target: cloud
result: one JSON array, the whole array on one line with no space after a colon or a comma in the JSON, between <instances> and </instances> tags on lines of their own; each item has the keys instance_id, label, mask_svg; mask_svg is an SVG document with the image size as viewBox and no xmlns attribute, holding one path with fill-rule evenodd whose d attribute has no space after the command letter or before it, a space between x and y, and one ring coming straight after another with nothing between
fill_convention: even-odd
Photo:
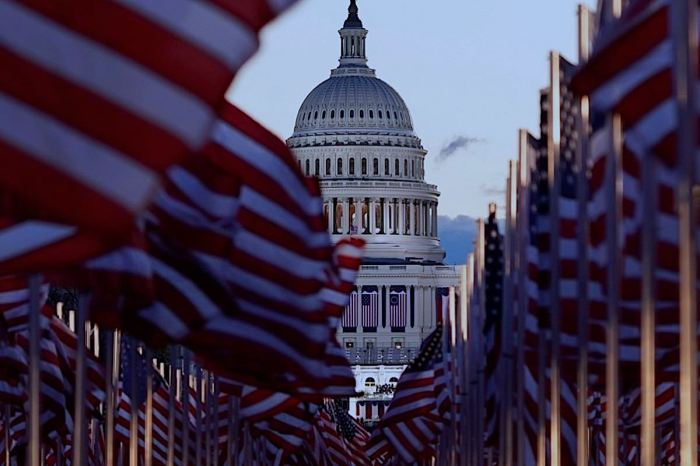
<instances>
[{"instance_id":1,"label":"cloud","mask_svg":"<svg viewBox=\"0 0 700 466\"><path fill-rule=\"evenodd\" d=\"M445 264L464 264L468 255L473 249L473 243L477 233L475 219L464 215L453 217L438 215L438 229L442 247L446 252Z\"/></svg>"},{"instance_id":2,"label":"cloud","mask_svg":"<svg viewBox=\"0 0 700 466\"><path fill-rule=\"evenodd\" d=\"M445 161L461 151L467 151L471 145L478 143L484 142L484 139L461 135L455 137L443 146L438 155L436 160L439 162Z\"/></svg>"}]
</instances>

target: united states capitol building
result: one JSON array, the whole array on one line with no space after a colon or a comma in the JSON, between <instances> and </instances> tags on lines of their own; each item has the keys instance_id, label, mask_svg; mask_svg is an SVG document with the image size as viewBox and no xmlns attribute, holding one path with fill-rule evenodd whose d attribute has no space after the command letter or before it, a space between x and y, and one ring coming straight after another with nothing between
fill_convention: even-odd
<instances>
[{"instance_id":1,"label":"united states capitol building","mask_svg":"<svg viewBox=\"0 0 700 466\"><path fill-rule=\"evenodd\" d=\"M297 157L301 170L320 179L324 202L324 212L329 231L335 239L356 234L367 242L363 265L338 335L354 368L358 390L368 394L365 398L351 401L350 412L359 417L370 419L382 414L390 395L377 393L396 382L405 365L414 357L422 340L437 324L450 286L459 284L459 267L442 265L445 255L438 238L438 188L425 182L425 161L427 154L414 130L408 107L396 90L377 76L375 70L367 66L367 31L359 17L357 5L351 0L348 16L339 32L341 41L339 66L331 71L331 76L311 91L299 108L293 135L286 141Z\"/></svg>"}]
</instances>

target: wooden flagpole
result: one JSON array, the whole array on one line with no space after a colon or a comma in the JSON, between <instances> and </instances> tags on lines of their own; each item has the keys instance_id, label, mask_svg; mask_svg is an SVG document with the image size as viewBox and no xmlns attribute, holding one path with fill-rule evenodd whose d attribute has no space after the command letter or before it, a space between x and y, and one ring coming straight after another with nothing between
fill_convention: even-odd
<instances>
[{"instance_id":1,"label":"wooden flagpole","mask_svg":"<svg viewBox=\"0 0 700 466\"><path fill-rule=\"evenodd\" d=\"M697 154L698 144L696 127L698 115L696 88L698 80L697 72L698 36L698 9L696 0L675 0L671 4L673 40L675 56L674 65L675 97L678 113L678 144L680 167L680 178L677 192L679 227L680 293L680 466L694 466L698 465L697 374L698 368L697 349L697 252L697 185L698 169Z\"/></svg>"},{"instance_id":2,"label":"wooden flagpole","mask_svg":"<svg viewBox=\"0 0 700 466\"><path fill-rule=\"evenodd\" d=\"M168 428L167 451L167 466L174 466L175 462L175 431L176 427L175 416L175 403L177 395L177 390L178 358L178 346L170 346L169 383L168 414Z\"/></svg>"},{"instance_id":3,"label":"wooden flagpole","mask_svg":"<svg viewBox=\"0 0 700 466\"><path fill-rule=\"evenodd\" d=\"M587 465L589 461L588 396L589 301L588 297L589 253L588 249L589 239L588 214L587 210L588 200L588 161L590 122L589 101L587 96L583 96L578 99L578 116L577 127L578 131L577 164L578 173L577 180L577 198L578 212L577 249L578 260L577 269L578 279L577 283L578 345L577 393L577 464ZM590 12L585 5L578 5L578 50L579 64L583 64L588 60L590 53L590 37L591 33Z\"/></svg>"},{"instance_id":4,"label":"wooden flagpole","mask_svg":"<svg viewBox=\"0 0 700 466\"><path fill-rule=\"evenodd\" d=\"M145 362L145 380L146 388L145 411L145 427L144 438L145 446L144 451L145 459L144 466L152 466L153 460L153 384L154 380L153 369L152 354L151 350L144 346L143 351L143 358Z\"/></svg>"},{"instance_id":5,"label":"wooden flagpole","mask_svg":"<svg viewBox=\"0 0 700 466\"><path fill-rule=\"evenodd\" d=\"M129 347L128 359L130 368L129 375L129 380L131 397L130 404L130 418L129 461L130 466L139 466L138 450L139 436L138 422L139 414L138 386L138 382L136 374L137 369L136 366L138 362L137 356L136 343L132 337L123 337L128 339L128 349Z\"/></svg>"},{"instance_id":6,"label":"wooden flagpole","mask_svg":"<svg viewBox=\"0 0 700 466\"><path fill-rule=\"evenodd\" d=\"M190 355L188 349L182 348L183 353L182 364L182 382L181 384L182 390L181 394L183 407L182 432L183 464L186 465L189 463L190 443L190 426L189 422L190 402Z\"/></svg>"}]
</instances>

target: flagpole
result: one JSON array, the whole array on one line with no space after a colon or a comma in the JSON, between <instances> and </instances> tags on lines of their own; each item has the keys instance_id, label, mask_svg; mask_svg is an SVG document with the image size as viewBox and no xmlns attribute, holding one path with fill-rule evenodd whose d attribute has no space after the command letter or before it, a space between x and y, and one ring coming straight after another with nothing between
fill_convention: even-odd
<instances>
[{"instance_id":1,"label":"flagpole","mask_svg":"<svg viewBox=\"0 0 700 466\"><path fill-rule=\"evenodd\" d=\"M551 411L550 416L550 434L551 466L561 466L561 384L560 361L560 222L559 204L561 194L560 165L560 129L561 125L560 106L561 95L560 70L560 54L553 50L550 54L550 84L549 95L547 147L550 218L550 269L551 273L550 286L550 323L551 327L550 392Z\"/></svg>"},{"instance_id":2,"label":"flagpole","mask_svg":"<svg viewBox=\"0 0 700 466\"><path fill-rule=\"evenodd\" d=\"M131 337L124 336L128 341L128 345L129 351L128 356L129 365L131 369L129 372L129 380L131 397L130 404L130 418L129 461L130 466L139 466L138 455L139 431L138 426L139 422L139 402L137 394L138 390L138 386L136 372L137 357L135 340Z\"/></svg>"},{"instance_id":3,"label":"flagpole","mask_svg":"<svg viewBox=\"0 0 700 466\"><path fill-rule=\"evenodd\" d=\"M578 173L577 179L578 229L577 253L578 259L577 266L578 282L577 280L578 348L577 396L577 464L587 465L589 461L588 420L588 342L589 338L588 261L588 237L589 233L587 208L588 200L588 166L589 132L590 121L588 96L581 96L578 101L578 133L579 139L577 163ZM579 4L578 9L578 53L580 66L588 60L590 52L590 12L585 5Z\"/></svg>"},{"instance_id":4,"label":"flagpole","mask_svg":"<svg viewBox=\"0 0 700 466\"><path fill-rule=\"evenodd\" d=\"M182 389L183 418L182 422L183 462L182 460L183 465L187 465L189 462L189 447L190 443L189 430L190 394L190 358L189 351L183 347L182 349L183 353L182 362L183 365L182 374L183 383L181 384Z\"/></svg>"},{"instance_id":5,"label":"flagpole","mask_svg":"<svg viewBox=\"0 0 700 466\"><path fill-rule=\"evenodd\" d=\"M613 115L610 122L611 126L611 150L608 159L608 181L609 195L606 233L607 237L607 253L609 261L607 275L608 285L606 342L607 346L606 369L606 424L605 428L606 436L606 466L616 466L619 461L618 434L619 414L618 410L619 386L619 313L618 309L619 301L620 270L619 257L619 233L618 228L621 223L621 191L622 185L621 170L623 137L621 120L619 115Z\"/></svg>"},{"instance_id":6,"label":"flagpole","mask_svg":"<svg viewBox=\"0 0 700 466\"><path fill-rule=\"evenodd\" d=\"M526 254L527 246L521 242L527 233L527 227L526 220L529 214L527 196L528 171L527 152L527 130L522 129L518 131L518 190L517 198L519 215L516 216L516 222L518 247L516 248L518 296L517 321L517 337L516 392L516 434L515 451L518 465L524 464L525 438L524 411L524 379L525 365L524 334L525 318L527 310L527 296L525 286L526 282L527 260Z\"/></svg>"},{"instance_id":7,"label":"flagpole","mask_svg":"<svg viewBox=\"0 0 700 466\"><path fill-rule=\"evenodd\" d=\"M207 371L204 376L203 383L204 387L203 392L205 397L204 406L205 418L204 427L204 454L206 466L211 466L211 450L212 446L211 441L211 423L212 417L211 392L210 375Z\"/></svg>"},{"instance_id":8,"label":"flagpole","mask_svg":"<svg viewBox=\"0 0 700 466\"><path fill-rule=\"evenodd\" d=\"M485 302L484 270L485 236L485 225L483 219L477 221L478 226L479 244L477 251L477 272L477 290L479 294L478 298L479 302L478 311L475 315L477 324L475 328L476 355L476 385L477 389L476 398L476 414L475 418L477 422L476 429L476 449L478 462L483 460L484 453L484 377L483 333Z\"/></svg>"},{"instance_id":9,"label":"flagpole","mask_svg":"<svg viewBox=\"0 0 700 466\"><path fill-rule=\"evenodd\" d=\"M29 309L29 337L30 359L29 396L28 439L28 449L27 462L28 466L34 466L39 464L41 460L40 421L40 389L41 377L40 373L41 355L40 341L41 337L40 315L41 309L40 299L42 278L40 275L32 275L29 279L30 304Z\"/></svg>"},{"instance_id":10,"label":"flagpole","mask_svg":"<svg viewBox=\"0 0 700 466\"><path fill-rule=\"evenodd\" d=\"M178 350L177 346L170 346L169 382L168 415L168 428L167 451L167 466L174 466L175 462L175 431L176 427L175 416L175 403L177 395L177 386Z\"/></svg>"},{"instance_id":11,"label":"flagpole","mask_svg":"<svg viewBox=\"0 0 700 466\"><path fill-rule=\"evenodd\" d=\"M642 213L642 268L641 325L641 425L640 466L655 466L657 457L656 453L656 382L655 378L656 362L655 338L656 334L655 316L656 296L655 278L656 250L657 186L654 173L655 167L654 156L645 152L641 154L642 181Z\"/></svg>"},{"instance_id":12,"label":"flagpole","mask_svg":"<svg viewBox=\"0 0 700 466\"><path fill-rule=\"evenodd\" d=\"M681 466L697 466L698 460L697 393L698 389L697 330L697 236L697 189L698 165L696 160L698 144L696 129L698 114L696 99L698 39L697 22L698 7L695 0L678 0L671 3L672 26L675 56L674 65L675 96L678 113L678 146L680 166L680 177L677 194L679 227L680 293L680 451Z\"/></svg>"},{"instance_id":13,"label":"flagpole","mask_svg":"<svg viewBox=\"0 0 700 466\"><path fill-rule=\"evenodd\" d=\"M517 163L511 160L508 164L508 174L506 188L506 224L504 238L504 256L503 299L501 335L502 352L502 370L503 380L501 410L501 439L499 451L499 464L505 466L511 466L513 445L512 390L513 354L512 323L514 295L513 290L515 239L515 208L517 201L517 182L518 176Z\"/></svg>"},{"instance_id":14,"label":"flagpole","mask_svg":"<svg viewBox=\"0 0 700 466\"><path fill-rule=\"evenodd\" d=\"M145 427L144 438L145 446L144 450L145 458L145 466L151 466L153 462L153 383L154 379L153 374L154 370L152 360L152 353L148 348L144 346L143 353L143 358L145 362L145 377L146 389L145 412Z\"/></svg>"},{"instance_id":15,"label":"flagpole","mask_svg":"<svg viewBox=\"0 0 700 466\"><path fill-rule=\"evenodd\" d=\"M106 466L116 466L116 460L114 448L115 408L115 384L118 379L119 363L115 359L119 356L118 343L118 335L116 331L106 331L106 378L105 401L106 420L105 429L105 437L106 447L105 456Z\"/></svg>"},{"instance_id":16,"label":"flagpole","mask_svg":"<svg viewBox=\"0 0 700 466\"><path fill-rule=\"evenodd\" d=\"M202 405L202 372L200 366L195 366L195 393L196 397L195 412L196 419L195 420L195 430L194 434L195 444L195 457L197 466L202 465L201 435L202 425L201 427Z\"/></svg>"},{"instance_id":17,"label":"flagpole","mask_svg":"<svg viewBox=\"0 0 700 466\"><path fill-rule=\"evenodd\" d=\"M10 443L10 418L11 420L10 411L10 406L6 403L3 408L4 426L3 432L5 449L5 466L11 466Z\"/></svg>"},{"instance_id":18,"label":"flagpole","mask_svg":"<svg viewBox=\"0 0 700 466\"><path fill-rule=\"evenodd\" d=\"M87 466L87 431L85 411L86 383L86 327L88 308L88 299L84 296L79 296L75 332L77 339L76 364L75 385L74 427L73 438L73 464L76 466Z\"/></svg>"}]
</instances>

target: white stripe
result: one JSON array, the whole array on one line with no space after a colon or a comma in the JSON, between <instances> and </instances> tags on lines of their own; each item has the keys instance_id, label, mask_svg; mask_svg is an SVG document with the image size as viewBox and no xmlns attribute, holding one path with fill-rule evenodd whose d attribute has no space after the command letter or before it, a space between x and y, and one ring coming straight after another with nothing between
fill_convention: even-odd
<instances>
[{"instance_id":1,"label":"white stripe","mask_svg":"<svg viewBox=\"0 0 700 466\"><path fill-rule=\"evenodd\" d=\"M622 71L612 79L608 80L605 84L597 89L591 96L591 106L597 110L603 112L612 109L623 98L627 95L635 88L649 79L661 71L671 66L673 52L670 40L666 40L633 64Z\"/></svg>"},{"instance_id":2,"label":"white stripe","mask_svg":"<svg viewBox=\"0 0 700 466\"><path fill-rule=\"evenodd\" d=\"M304 211L309 215L322 215L322 204L320 200L310 194L306 186L302 183L301 178L285 163L281 160L280 156L268 150L267 148L227 123L219 120L213 130L212 139L231 151L232 155L238 157L257 169L274 179L278 180L279 184L296 203Z\"/></svg>"},{"instance_id":3,"label":"white stripe","mask_svg":"<svg viewBox=\"0 0 700 466\"><path fill-rule=\"evenodd\" d=\"M57 121L15 100L0 92L0 137L23 150L39 161L75 179L82 184L100 193L133 212L141 211L159 182L157 176L147 168L136 163L126 156L99 142L90 139Z\"/></svg>"},{"instance_id":4,"label":"white stripe","mask_svg":"<svg viewBox=\"0 0 700 466\"><path fill-rule=\"evenodd\" d=\"M238 209L239 203L237 198L212 191L194 175L180 166L175 166L168 171L168 178L199 208L208 214L223 220L233 220Z\"/></svg>"},{"instance_id":5,"label":"white stripe","mask_svg":"<svg viewBox=\"0 0 700 466\"><path fill-rule=\"evenodd\" d=\"M76 228L58 224L36 221L25 221L0 230L0 261L4 261L60 241L70 237L76 233ZM2 124L0 124L0 134L2 131Z\"/></svg>"},{"instance_id":6,"label":"white stripe","mask_svg":"<svg viewBox=\"0 0 700 466\"><path fill-rule=\"evenodd\" d=\"M182 0L118 0L122 3L148 17L174 33L197 45L226 64L230 68L234 70L238 68L253 54L257 47L257 34L237 18L204 1Z\"/></svg>"},{"instance_id":7,"label":"white stripe","mask_svg":"<svg viewBox=\"0 0 700 466\"><path fill-rule=\"evenodd\" d=\"M180 138L190 147L194 149L204 143L214 116L212 110L204 103L171 82L150 70L107 48L67 29L14 3L2 2L0 6L0 44L56 74L98 94L120 106L164 128Z\"/></svg>"}]
</instances>

